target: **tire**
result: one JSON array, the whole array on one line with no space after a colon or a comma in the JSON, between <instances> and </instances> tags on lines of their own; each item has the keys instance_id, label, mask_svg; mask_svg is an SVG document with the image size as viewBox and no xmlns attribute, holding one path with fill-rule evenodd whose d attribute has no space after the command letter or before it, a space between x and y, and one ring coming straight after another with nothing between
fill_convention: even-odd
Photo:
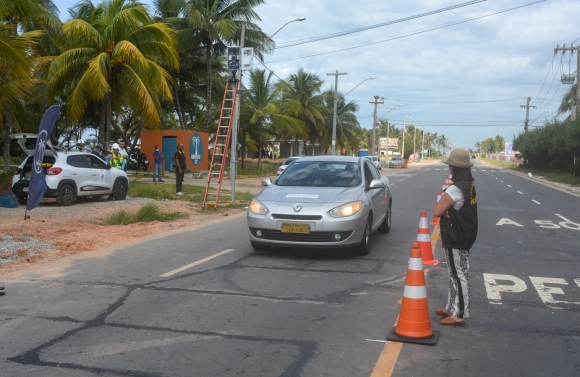
<instances>
[{"instance_id":1,"label":"tire","mask_svg":"<svg viewBox=\"0 0 580 377\"><path fill-rule=\"evenodd\" d=\"M270 250L270 246L268 245L260 244L250 241L253 249L257 251L268 251Z\"/></svg>"},{"instance_id":2,"label":"tire","mask_svg":"<svg viewBox=\"0 0 580 377\"><path fill-rule=\"evenodd\" d=\"M18 204L22 205L26 205L27 203L27 197L20 197L19 195L18 200Z\"/></svg>"},{"instance_id":3,"label":"tire","mask_svg":"<svg viewBox=\"0 0 580 377\"><path fill-rule=\"evenodd\" d=\"M372 229L371 218L370 215L367 219L365 228L363 238L360 244L356 247L354 251L356 255L365 256L369 254L370 253L371 245L371 239Z\"/></svg>"},{"instance_id":4,"label":"tire","mask_svg":"<svg viewBox=\"0 0 580 377\"><path fill-rule=\"evenodd\" d=\"M391 205L389 204L385 218L380 226L379 225L378 231L379 233L386 234L390 232L391 224Z\"/></svg>"},{"instance_id":5,"label":"tire","mask_svg":"<svg viewBox=\"0 0 580 377\"><path fill-rule=\"evenodd\" d=\"M56 201L59 206L71 206L75 199L75 192L74 188L70 185L66 184L61 187L56 197Z\"/></svg>"},{"instance_id":6,"label":"tire","mask_svg":"<svg viewBox=\"0 0 580 377\"><path fill-rule=\"evenodd\" d=\"M115 184L113 188L113 192L112 195L115 200L125 200L127 195L127 182L123 180L118 180Z\"/></svg>"}]
</instances>

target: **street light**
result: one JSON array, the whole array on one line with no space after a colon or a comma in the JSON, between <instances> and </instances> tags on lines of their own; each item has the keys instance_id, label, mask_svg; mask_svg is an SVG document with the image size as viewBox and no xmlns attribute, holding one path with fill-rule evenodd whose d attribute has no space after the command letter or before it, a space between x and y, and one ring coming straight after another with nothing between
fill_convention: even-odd
<instances>
[{"instance_id":1,"label":"street light","mask_svg":"<svg viewBox=\"0 0 580 377\"><path fill-rule=\"evenodd\" d=\"M416 153L416 132L417 128L421 128L420 127L416 127L415 125L414 130L414 151L413 155L417 154Z\"/></svg>"},{"instance_id":2,"label":"street light","mask_svg":"<svg viewBox=\"0 0 580 377\"><path fill-rule=\"evenodd\" d=\"M275 35L286 26L290 23L298 21L303 21L306 19L303 15L302 17L289 21L281 27L278 30L265 40L255 49L256 51L260 49L267 40L271 40L273 37Z\"/></svg>"},{"instance_id":3,"label":"street light","mask_svg":"<svg viewBox=\"0 0 580 377\"><path fill-rule=\"evenodd\" d=\"M392 111L396 111L400 110L397 108L404 105L403 104L399 104L394 107L389 109L386 114L385 114L382 116L380 117L382 118L386 115L387 115L387 141L386 160L388 164L389 158L389 153L388 155L389 150L389 146L388 145L389 141L390 121L390 112Z\"/></svg>"},{"instance_id":4,"label":"street light","mask_svg":"<svg viewBox=\"0 0 580 377\"><path fill-rule=\"evenodd\" d=\"M344 100L347 95L359 86L364 82L370 80L374 80L376 77L371 77L363 80L352 89L345 94L338 100L337 93L338 75L340 75L337 70L335 74L326 74L329 75L336 75L334 102L333 117L333 123L332 146L332 155L335 155L336 141L336 128L337 108L338 102Z\"/></svg>"},{"instance_id":5,"label":"street light","mask_svg":"<svg viewBox=\"0 0 580 377\"><path fill-rule=\"evenodd\" d=\"M333 114L333 118L332 141L332 155L336 155L336 129L337 113L337 109L338 99L337 94L338 76L341 75L346 75L347 73L345 72L339 73L337 69L335 73L329 73L326 75L331 76L335 76L334 100Z\"/></svg>"},{"instance_id":6,"label":"street light","mask_svg":"<svg viewBox=\"0 0 580 377\"><path fill-rule=\"evenodd\" d=\"M235 201L235 192L238 156L237 155L238 136L241 90L238 90L238 93L235 93L236 98L235 105L233 128L231 138L230 167L231 189L231 200L233 204ZM297 21L304 21L306 17L301 17L297 19L289 21L280 28L267 39L269 40L287 25L290 23ZM245 23L242 23L240 42L240 49L243 49L245 36ZM266 41L265 39L255 50L256 51L263 46ZM240 65L239 74L239 79L241 82L242 68Z\"/></svg>"}]
</instances>

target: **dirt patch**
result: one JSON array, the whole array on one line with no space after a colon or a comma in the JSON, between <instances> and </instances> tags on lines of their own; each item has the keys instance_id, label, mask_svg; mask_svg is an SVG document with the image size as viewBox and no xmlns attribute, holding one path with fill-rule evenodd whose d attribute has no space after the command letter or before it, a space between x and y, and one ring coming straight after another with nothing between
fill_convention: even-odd
<instances>
[{"instance_id":1,"label":"dirt patch","mask_svg":"<svg viewBox=\"0 0 580 377\"><path fill-rule=\"evenodd\" d=\"M241 209L232 210L225 213L201 212L197 205L182 200L154 201L159 207L161 211L186 213L189 217L166 222L139 223L122 226L105 226L100 224L106 217L121 208L130 211L136 211L148 200L142 199L131 199L124 201L77 202L70 207L59 207L52 203L43 203L30 213L30 219L24 220L24 206L14 209L0 208L0 249L0 275L36 264L57 260L69 256L81 254L90 251L107 248L185 228L193 229L210 221L224 218L224 216L244 213Z\"/></svg>"}]
</instances>

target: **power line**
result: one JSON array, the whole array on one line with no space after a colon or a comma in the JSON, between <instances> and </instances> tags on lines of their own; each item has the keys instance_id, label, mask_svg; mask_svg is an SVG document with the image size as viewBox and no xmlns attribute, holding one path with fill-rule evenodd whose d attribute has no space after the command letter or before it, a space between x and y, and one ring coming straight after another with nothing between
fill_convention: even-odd
<instances>
[{"instance_id":1,"label":"power line","mask_svg":"<svg viewBox=\"0 0 580 377\"><path fill-rule=\"evenodd\" d=\"M365 27L325 35L311 38L285 42L275 47L278 49L290 47L303 44L310 43L333 38L369 30L376 28L387 26L436 14L476 4L488 0L475 0L464 3L420 14L399 19Z\"/></svg>"},{"instance_id":2,"label":"power line","mask_svg":"<svg viewBox=\"0 0 580 377\"><path fill-rule=\"evenodd\" d=\"M381 43L399 39L424 33L448 27L457 25L475 20L484 18L515 10L533 5L539 3L547 1L548 0L540 0L517 7L504 10L480 16L462 20L446 24L441 25L436 27L425 29L415 32L406 34L399 36L383 40L336 50L313 54L278 60L270 61L267 63L276 63L323 55L335 53L368 46Z\"/></svg>"},{"instance_id":3,"label":"power line","mask_svg":"<svg viewBox=\"0 0 580 377\"><path fill-rule=\"evenodd\" d=\"M473 103L492 103L499 102L514 101L518 101L526 97L522 97L507 99L490 100L480 101L423 101L409 100L399 99L387 98L385 97L386 100L390 100L400 102L419 103L442 104L450 104Z\"/></svg>"}]
</instances>

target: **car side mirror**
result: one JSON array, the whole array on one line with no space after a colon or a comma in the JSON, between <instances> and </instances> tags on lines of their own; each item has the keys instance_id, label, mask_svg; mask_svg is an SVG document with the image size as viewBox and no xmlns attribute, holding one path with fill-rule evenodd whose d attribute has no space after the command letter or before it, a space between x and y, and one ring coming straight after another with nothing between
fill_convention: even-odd
<instances>
[{"instance_id":1,"label":"car side mirror","mask_svg":"<svg viewBox=\"0 0 580 377\"><path fill-rule=\"evenodd\" d=\"M108 170L110 170L112 166L107 164L106 166L105 164L105 169Z\"/></svg>"},{"instance_id":2,"label":"car side mirror","mask_svg":"<svg viewBox=\"0 0 580 377\"><path fill-rule=\"evenodd\" d=\"M261 182L262 186L268 186L272 184L271 178L267 177L269 178L264 178Z\"/></svg>"},{"instance_id":3,"label":"car side mirror","mask_svg":"<svg viewBox=\"0 0 580 377\"><path fill-rule=\"evenodd\" d=\"M384 184L381 180L377 179L373 179L370 184L368 188L369 190L373 189L377 189L384 188Z\"/></svg>"}]
</instances>

